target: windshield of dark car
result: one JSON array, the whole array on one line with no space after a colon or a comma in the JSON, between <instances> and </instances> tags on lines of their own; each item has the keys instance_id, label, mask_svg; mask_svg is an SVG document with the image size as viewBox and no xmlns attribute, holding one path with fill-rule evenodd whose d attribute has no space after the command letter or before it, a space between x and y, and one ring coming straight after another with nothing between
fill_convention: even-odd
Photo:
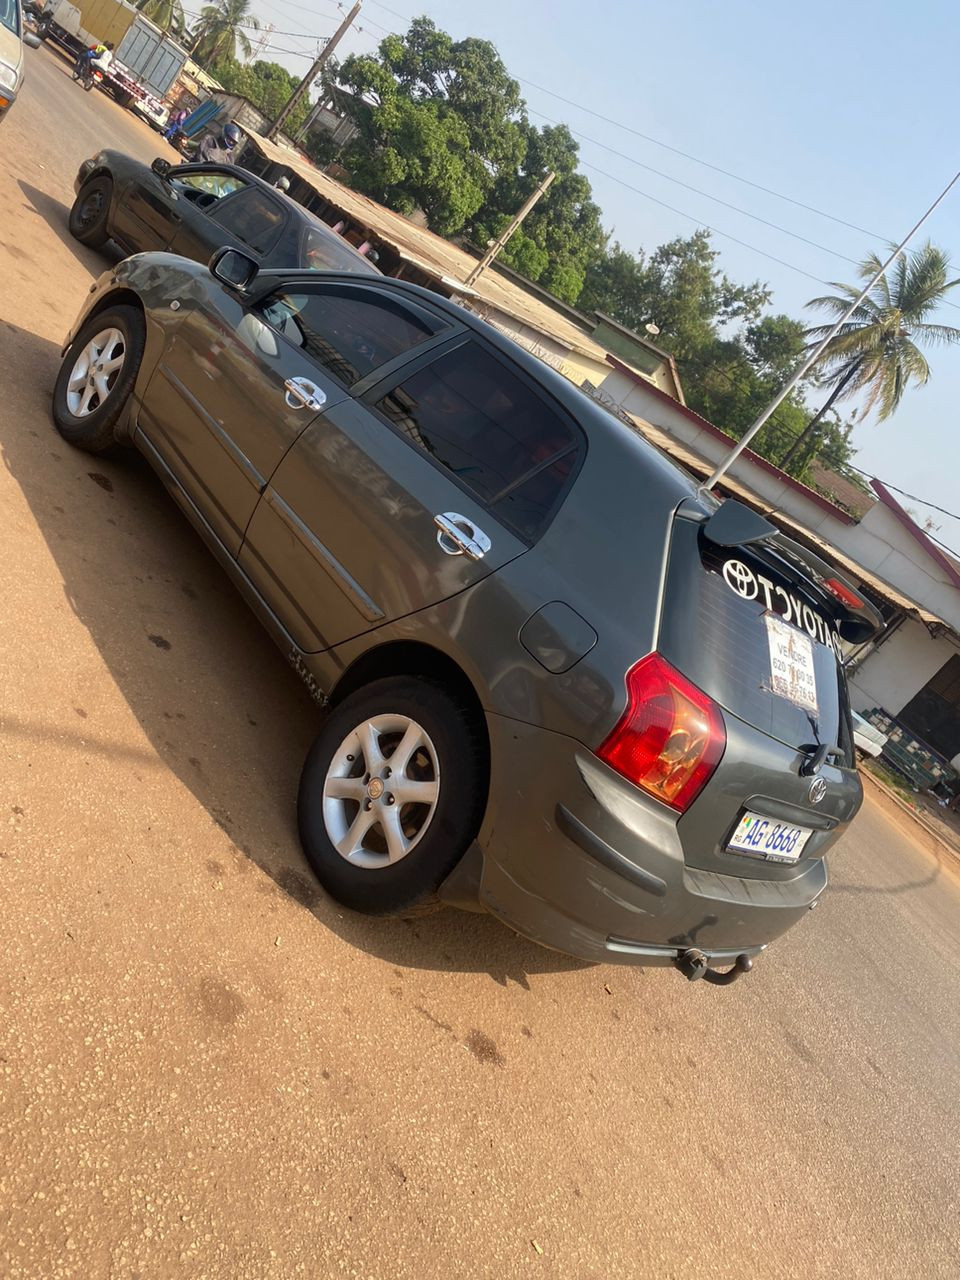
<instances>
[{"instance_id":1,"label":"windshield of dark car","mask_svg":"<svg viewBox=\"0 0 960 1280\"><path fill-rule=\"evenodd\" d=\"M309 269L349 271L364 274L381 274L375 266L364 258L335 232L312 226L305 228L301 250L302 265Z\"/></svg>"},{"instance_id":2,"label":"windshield of dark car","mask_svg":"<svg viewBox=\"0 0 960 1280\"><path fill-rule=\"evenodd\" d=\"M0 0L0 25L4 26L15 34L20 35L19 10L17 0Z\"/></svg>"},{"instance_id":3,"label":"windshield of dark car","mask_svg":"<svg viewBox=\"0 0 960 1280\"><path fill-rule=\"evenodd\" d=\"M789 575L785 562L757 547L718 547L704 537L697 523L680 519L675 522L658 649L666 659L724 708L779 741L796 748L819 744L838 745L849 755L850 733L845 679L838 658L840 641L833 624L797 575Z\"/></svg>"}]
</instances>

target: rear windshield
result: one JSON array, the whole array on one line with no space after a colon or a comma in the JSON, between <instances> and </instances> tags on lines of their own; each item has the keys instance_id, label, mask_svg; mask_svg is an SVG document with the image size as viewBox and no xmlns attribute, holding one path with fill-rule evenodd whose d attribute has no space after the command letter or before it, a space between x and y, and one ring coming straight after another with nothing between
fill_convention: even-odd
<instances>
[{"instance_id":1,"label":"rear windshield","mask_svg":"<svg viewBox=\"0 0 960 1280\"><path fill-rule=\"evenodd\" d=\"M301 251L302 265L309 269L344 271L375 275L381 274L377 268L354 249L334 231L308 226L304 232Z\"/></svg>"},{"instance_id":2,"label":"rear windshield","mask_svg":"<svg viewBox=\"0 0 960 1280\"><path fill-rule=\"evenodd\" d=\"M694 521L676 520L669 564L659 648L664 657L726 710L787 745L798 748L824 744L841 746L847 763L852 763L846 684L837 658L839 641L830 619L776 557L743 547L721 548L707 541Z\"/></svg>"}]
</instances>

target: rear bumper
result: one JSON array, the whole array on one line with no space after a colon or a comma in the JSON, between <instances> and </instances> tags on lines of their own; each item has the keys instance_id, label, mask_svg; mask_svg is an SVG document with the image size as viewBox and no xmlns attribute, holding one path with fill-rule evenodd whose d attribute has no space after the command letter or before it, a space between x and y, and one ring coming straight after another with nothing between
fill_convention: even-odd
<instances>
[{"instance_id":1,"label":"rear bumper","mask_svg":"<svg viewBox=\"0 0 960 1280\"><path fill-rule=\"evenodd\" d=\"M698 870L685 865L676 828L676 817L668 808L646 798L573 740L520 722L488 716L491 744L491 801L479 840L484 856L479 895L483 906L519 933L543 945L594 962L668 966L691 947L702 951L712 964L732 963L739 955L755 955L804 916L827 885L826 867L821 859L802 865L793 879L774 881Z\"/></svg>"}]
</instances>

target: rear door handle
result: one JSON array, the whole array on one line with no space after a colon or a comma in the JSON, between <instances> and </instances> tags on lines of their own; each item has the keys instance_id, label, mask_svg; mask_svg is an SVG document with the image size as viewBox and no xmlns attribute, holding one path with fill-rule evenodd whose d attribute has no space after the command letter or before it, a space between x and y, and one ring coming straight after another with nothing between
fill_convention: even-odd
<instances>
[{"instance_id":1,"label":"rear door handle","mask_svg":"<svg viewBox=\"0 0 960 1280\"><path fill-rule=\"evenodd\" d=\"M308 379L301 377L287 378L284 383L286 404L293 409L307 408L317 411L322 409L326 401L326 394L322 389Z\"/></svg>"},{"instance_id":2,"label":"rear door handle","mask_svg":"<svg viewBox=\"0 0 960 1280\"><path fill-rule=\"evenodd\" d=\"M442 551L451 556L463 555L474 561L482 559L492 546L490 539L480 528L467 518L457 513L449 512L435 515L434 522L438 529L437 541Z\"/></svg>"}]
</instances>

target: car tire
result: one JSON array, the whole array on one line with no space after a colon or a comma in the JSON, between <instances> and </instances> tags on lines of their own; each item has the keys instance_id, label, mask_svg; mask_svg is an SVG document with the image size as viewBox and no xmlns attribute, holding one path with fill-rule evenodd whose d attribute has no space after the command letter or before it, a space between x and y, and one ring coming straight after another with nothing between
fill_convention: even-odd
<instances>
[{"instance_id":1,"label":"car tire","mask_svg":"<svg viewBox=\"0 0 960 1280\"><path fill-rule=\"evenodd\" d=\"M402 914L435 901L437 889L464 854L479 829L486 798L487 750L484 737L468 707L444 687L422 678L398 677L378 680L352 693L331 712L306 758L298 793L298 825L304 853L324 889L343 906L369 914ZM391 763L405 744L416 740L417 744L399 770Z\"/></svg>"},{"instance_id":2,"label":"car tire","mask_svg":"<svg viewBox=\"0 0 960 1280\"><path fill-rule=\"evenodd\" d=\"M143 314L132 306L118 305L91 317L82 327L66 352L54 387L52 413L57 430L68 443L91 453L103 453L117 442L115 430L133 389L144 351L146 331Z\"/></svg>"},{"instance_id":3,"label":"car tire","mask_svg":"<svg viewBox=\"0 0 960 1280\"><path fill-rule=\"evenodd\" d=\"M92 248L102 248L110 239L107 224L112 196L113 183L109 177L101 176L88 180L81 188L70 210L68 221L69 231L78 241Z\"/></svg>"}]
</instances>

